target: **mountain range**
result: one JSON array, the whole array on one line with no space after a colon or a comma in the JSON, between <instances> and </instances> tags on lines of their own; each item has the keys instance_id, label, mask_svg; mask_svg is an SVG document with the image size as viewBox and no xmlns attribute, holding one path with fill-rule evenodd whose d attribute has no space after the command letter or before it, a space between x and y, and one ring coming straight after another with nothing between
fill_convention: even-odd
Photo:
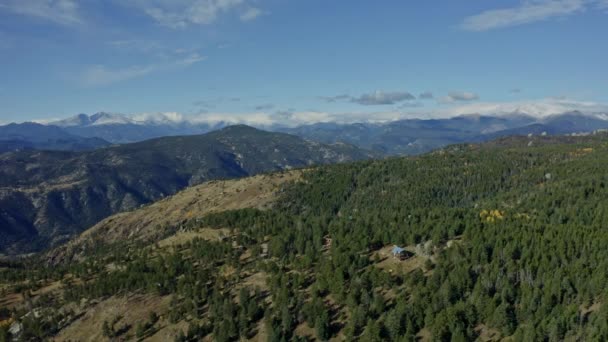
<instances>
[{"instance_id":1,"label":"mountain range","mask_svg":"<svg viewBox=\"0 0 608 342\"><path fill-rule=\"evenodd\" d=\"M183 121L168 116L160 115L135 119L126 115L101 112L92 115L80 114L74 117L62 120L53 121L48 124L59 127L71 134L84 137L97 137L115 143L127 143L136 142L166 136L191 135L202 134L228 126L231 124L222 122L215 123Z\"/></svg>"},{"instance_id":2,"label":"mountain range","mask_svg":"<svg viewBox=\"0 0 608 342\"><path fill-rule=\"evenodd\" d=\"M278 123L255 126L261 129L292 134L311 140L326 143L344 142L366 149L389 155L413 155L427 152L454 143L488 141L499 137L513 135L543 134L556 135L586 133L608 128L607 114L574 112L537 117L521 112L497 115L464 115L450 118L436 119L406 119L379 123L375 122L345 123L323 122L291 127ZM161 137L203 134L235 124L235 121L206 121L199 119L186 118L176 114L164 114L132 116L101 112L92 115L80 114L71 118L49 122L44 125L32 123L14 124L0 127L0 152L23 149L72 150L87 150L114 144L138 142Z\"/></svg>"},{"instance_id":3,"label":"mountain range","mask_svg":"<svg viewBox=\"0 0 608 342\"><path fill-rule=\"evenodd\" d=\"M406 119L384 122L339 123L335 122L324 122L295 126L286 126L278 122L255 126L261 129L292 134L311 140L326 143L342 142L389 155L410 155L423 153L452 143L488 141L503 136L537 134L565 134L586 133L608 128L607 114L574 112L564 113L540 117L520 112L496 115L489 114L483 115L476 114L439 119ZM65 136L83 138L95 138L116 144L136 142L166 136L173 136L202 134L232 125L235 121L206 121L200 118L189 118L176 114L163 114L131 116L101 112L93 115L80 114L71 118L46 123L51 133L35 133L37 138L43 137L50 141L60 132ZM84 149L90 147L80 140L70 145L46 144L42 147L49 149ZM29 123L19 128L23 131L22 136L27 138L27 131L32 129L41 130L41 126ZM0 129L0 141L10 141L11 137ZM98 145L92 146L103 146L100 140L96 140ZM4 145L3 150L12 150ZM40 145L32 144L35 148ZM28 141L24 137L21 141Z\"/></svg>"},{"instance_id":4,"label":"mountain range","mask_svg":"<svg viewBox=\"0 0 608 342\"><path fill-rule=\"evenodd\" d=\"M177 192L185 187L216 179L236 178L260 173L371 158L378 155L344 144L325 145L282 133L270 133L246 126L238 125L201 135L159 138L138 143L120 145L83 152L53 151L20 151L0 154L0 253L9 254L31 252L61 243L112 214L133 209Z\"/></svg>"},{"instance_id":5,"label":"mountain range","mask_svg":"<svg viewBox=\"0 0 608 342\"><path fill-rule=\"evenodd\" d=\"M482 142L512 135L576 135L608 128L605 115L571 112L540 118L520 113L503 116L467 115L444 119L410 119L379 123L319 123L294 127L271 126L272 133L241 125L229 126L231 122L198 123L169 116L131 117L119 114L99 113L91 116L83 114L67 119L46 124L28 123L0 126L0 253L11 254L35 251L58 244L114 213L133 209L195 184L214 179L241 177L260 173L321 164L372 158L390 155L412 155L424 153L450 144Z\"/></svg>"},{"instance_id":6,"label":"mountain range","mask_svg":"<svg viewBox=\"0 0 608 342\"><path fill-rule=\"evenodd\" d=\"M29 149L66 150L73 151L90 150L110 145L109 142L97 137L85 137L69 133L60 127L29 122L27 123L15 124L15 123L4 126L0 126L0 153L10 151Z\"/></svg>"},{"instance_id":7,"label":"mountain range","mask_svg":"<svg viewBox=\"0 0 608 342\"><path fill-rule=\"evenodd\" d=\"M342 125L330 123L322 123L286 129L282 131L318 141L328 143L339 141L391 155L414 155L430 151L450 144L468 142L483 142L506 136L517 135L538 135L542 134L557 135L585 133L608 128L608 121L597 115L589 115L578 112L571 112L540 118L518 113L506 116L467 115L444 119L431 119L425 120L419 119L401 120L380 124L373 124L363 123Z\"/></svg>"}]
</instances>

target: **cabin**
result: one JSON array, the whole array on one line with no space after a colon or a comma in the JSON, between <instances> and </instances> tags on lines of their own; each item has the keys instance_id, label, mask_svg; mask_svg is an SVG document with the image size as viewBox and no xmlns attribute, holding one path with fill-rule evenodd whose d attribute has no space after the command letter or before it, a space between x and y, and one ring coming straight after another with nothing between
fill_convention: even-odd
<instances>
[{"instance_id":1,"label":"cabin","mask_svg":"<svg viewBox=\"0 0 608 342\"><path fill-rule=\"evenodd\" d=\"M392 252L393 257L394 257L400 260L405 260L410 258L414 255L413 253L406 250L405 249L395 245L393 248L391 254Z\"/></svg>"}]
</instances>

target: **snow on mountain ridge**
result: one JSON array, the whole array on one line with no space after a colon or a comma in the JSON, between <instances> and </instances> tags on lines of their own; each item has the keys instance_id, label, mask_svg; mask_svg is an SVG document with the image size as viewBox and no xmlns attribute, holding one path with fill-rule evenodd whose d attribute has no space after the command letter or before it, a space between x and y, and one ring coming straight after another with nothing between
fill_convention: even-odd
<instances>
[{"instance_id":1,"label":"snow on mountain ridge","mask_svg":"<svg viewBox=\"0 0 608 342\"><path fill-rule=\"evenodd\" d=\"M48 124L56 125L62 127L85 126L94 126L120 124L151 125L174 124L185 122L185 118L180 113L156 113L152 114L148 113L130 115L115 113L100 112L92 115L81 114L65 119L56 121L48 122Z\"/></svg>"},{"instance_id":2,"label":"snow on mountain ridge","mask_svg":"<svg viewBox=\"0 0 608 342\"><path fill-rule=\"evenodd\" d=\"M261 114L229 116L221 114L198 115L186 116L180 113L174 112L144 113L130 115L100 112L92 115L81 114L67 119L43 122L44 124L55 125L62 127L85 126L107 125L118 124L149 125L178 125L183 124L198 125L221 126L239 124L246 124L256 126L269 126L275 123L271 117Z\"/></svg>"},{"instance_id":3,"label":"snow on mountain ridge","mask_svg":"<svg viewBox=\"0 0 608 342\"><path fill-rule=\"evenodd\" d=\"M117 114L101 112L102 113L97 113L91 116L90 115L90 119L91 125L98 125L119 124L128 124L133 123L133 120L127 116L122 114Z\"/></svg>"},{"instance_id":4,"label":"snow on mountain ridge","mask_svg":"<svg viewBox=\"0 0 608 342\"><path fill-rule=\"evenodd\" d=\"M203 113L191 115L186 115L176 112L143 113L126 115L122 114L101 112L90 116L83 114L63 120L43 122L64 127L127 124L149 126L198 126L202 125L213 127L237 124L245 124L261 128L278 126L285 127L294 127L319 123L351 124L356 123L387 123L395 121L417 118L421 120L462 117L473 118L486 116L501 117L511 119L522 119L531 118L540 122L551 116L575 112L603 120L608 120L608 106L596 103L556 99L550 99L543 101L527 101L507 103L485 103L481 102L446 108L440 108L430 113L418 108L416 112L391 111L372 113L332 113L319 111L283 112Z\"/></svg>"},{"instance_id":5,"label":"snow on mountain ridge","mask_svg":"<svg viewBox=\"0 0 608 342\"><path fill-rule=\"evenodd\" d=\"M590 116L597 116L598 113L604 113L608 112L608 105L600 103L567 99L560 99L550 98L533 101L505 102L507 103L495 102L479 102L461 105L441 110L440 116L448 117L464 115L474 113L486 114L491 113L497 116L524 115L531 116L537 119L541 119L553 115L559 115L565 113L577 111Z\"/></svg>"}]
</instances>

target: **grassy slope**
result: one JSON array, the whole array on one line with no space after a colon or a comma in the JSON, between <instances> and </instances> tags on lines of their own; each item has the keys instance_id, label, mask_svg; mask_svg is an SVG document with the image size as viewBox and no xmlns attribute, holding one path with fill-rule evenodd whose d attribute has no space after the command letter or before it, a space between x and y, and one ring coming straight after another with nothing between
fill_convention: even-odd
<instances>
[{"instance_id":1,"label":"grassy slope","mask_svg":"<svg viewBox=\"0 0 608 342\"><path fill-rule=\"evenodd\" d=\"M89 255L95 252L93 246L109 246L127 241L132 243L143 242L151 254L165 254L197 237L216 242L219 236L231 236L230 230L216 229L201 230L186 232L174 232L175 225L210 213L247 208L254 208L265 210L270 209L285 187L300 180L304 171L294 170L233 180L219 181L212 181L186 189L151 205L126 213L117 214L103 221L66 245L50 251L46 257L48 262L65 262L77 260L81 254ZM77 318L67 326L54 339L58 341L70 340L95 341L103 338L101 333L102 323L121 317L119 324L127 322L130 327L126 334L134 334L135 322L145 321L151 311L161 314L161 326L146 338L152 341L164 341L173 339L179 330L185 330L187 325L184 321L173 325L165 319L170 306L170 296L143 295L135 294L111 297L100 300L93 300L82 306L66 305L64 309L75 310ZM58 297L65 285L59 281L47 282L42 281L31 293L31 301L37 301L43 293ZM9 291L0 296L0 304L7 308L24 308L28 301L18 292ZM265 279L262 273L251 273L251 278L245 279L244 284L254 287L265 288ZM158 242L159 248L154 247L154 242ZM80 281L66 276L74 282ZM161 239L173 230L167 238ZM111 263L108 269L114 269ZM2 284L2 288L9 284Z\"/></svg>"},{"instance_id":2,"label":"grassy slope","mask_svg":"<svg viewBox=\"0 0 608 342\"><path fill-rule=\"evenodd\" d=\"M46 258L53 264L68 262L78 258L85 251L125 240L150 242L155 241L180 229L184 222L210 213L247 208L267 209L271 207L283 188L291 182L298 181L305 171L295 170L285 172L261 175L234 180L218 181L212 181L196 186L190 187L174 195L139 209L129 212L116 214L102 221L65 245L59 247L48 252Z\"/></svg>"}]
</instances>

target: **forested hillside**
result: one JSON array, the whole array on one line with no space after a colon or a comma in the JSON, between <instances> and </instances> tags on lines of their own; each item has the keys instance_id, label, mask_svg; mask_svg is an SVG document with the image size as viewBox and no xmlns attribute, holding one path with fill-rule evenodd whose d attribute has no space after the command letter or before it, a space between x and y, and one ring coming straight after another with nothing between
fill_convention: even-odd
<instances>
[{"instance_id":1,"label":"forested hillside","mask_svg":"<svg viewBox=\"0 0 608 342\"><path fill-rule=\"evenodd\" d=\"M327 145L311 142L287 134L267 132L243 125L230 127L204 135L162 138L84 152L26 151L0 154L0 254L16 254L33 252L62 243L114 213L132 210L175 193L183 188L211 180L244 177L260 173L329 163L344 162L369 158L376 155L345 144Z\"/></svg>"},{"instance_id":2,"label":"forested hillside","mask_svg":"<svg viewBox=\"0 0 608 342\"><path fill-rule=\"evenodd\" d=\"M83 260L52 268L39 267L34 259L6 265L0 275L6 307L1 314L9 320L5 328L23 322L19 337L92 338L153 339L236 341L242 338L261 341L316 340L411 341L415 339L451 341L512 339L517 341L608 340L608 233L606 229L608 201L608 136L598 135L587 137L507 138L483 145L455 145L424 156L325 166L303 173L301 180L285 187L272 209L243 209L213 212L178 223L155 243L121 241L96 246ZM396 244L406 250L401 259L390 254Z\"/></svg>"}]
</instances>

